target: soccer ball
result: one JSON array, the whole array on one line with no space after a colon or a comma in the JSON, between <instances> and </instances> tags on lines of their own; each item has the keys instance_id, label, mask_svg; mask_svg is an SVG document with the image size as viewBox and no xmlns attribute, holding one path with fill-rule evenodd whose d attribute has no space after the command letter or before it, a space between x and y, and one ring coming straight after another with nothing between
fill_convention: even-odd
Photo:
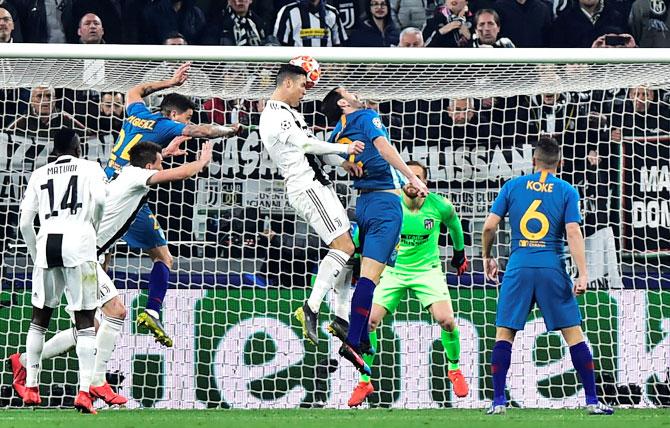
<instances>
[{"instance_id":1,"label":"soccer ball","mask_svg":"<svg viewBox=\"0 0 670 428\"><path fill-rule=\"evenodd\" d=\"M320 64L313 58L309 56L301 56L293 58L289 62L289 64L300 67L307 73L307 77L306 86L308 89L313 87L317 84L319 80L321 75L321 71Z\"/></svg>"}]
</instances>

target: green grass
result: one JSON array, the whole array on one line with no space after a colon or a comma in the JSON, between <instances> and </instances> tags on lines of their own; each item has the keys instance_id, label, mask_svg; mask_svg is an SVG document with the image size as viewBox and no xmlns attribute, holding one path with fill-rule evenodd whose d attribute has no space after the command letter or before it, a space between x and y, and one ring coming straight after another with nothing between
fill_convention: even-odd
<instances>
[{"instance_id":1,"label":"green grass","mask_svg":"<svg viewBox=\"0 0 670 428\"><path fill-rule=\"evenodd\" d=\"M103 410L96 416L79 414L72 410L0 410L0 427L33 428L71 428L84 427L107 428L189 428L193 427L244 428L279 427L302 428L412 428L416 427L463 428L489 427L502 428L552 428L556 427L617 428L646 428L661 427L670 428L670 409L633 409L619 410L612 416L589 416L578 410L530 410L510 409L506 415L491 417L478 410L441 409L437 410L393 410L387 409L333 410L329 409L263 410Z\"/></svg>"}]
</instances>

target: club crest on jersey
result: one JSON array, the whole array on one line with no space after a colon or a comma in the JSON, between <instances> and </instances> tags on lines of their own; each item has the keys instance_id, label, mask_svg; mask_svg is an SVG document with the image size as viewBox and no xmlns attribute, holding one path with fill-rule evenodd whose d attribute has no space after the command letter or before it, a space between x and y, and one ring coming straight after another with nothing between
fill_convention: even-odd
<instances>
[{"instance_id":1,"label":"club crest on jersey","mask_svg":"<svg viewBox=\"0 0 670 428\"><path fill-rule=\"evenodd\" d=\"M283 120L280 125L282 130L288 130L291 126L291 121L289 120Z\"/></svg>"},{"instance_id":2,"label":"club crest on jersey","mask_svg":"<svg viewBox=\"0 0 670 428\"><path fill-rule=\"evenodd\" d=\"M434 225L434 220L432 219L425 219L424 222L424 228L428 230L429 230L433 229Z\"/></svg>"},{"instance_id":3,"label":"club crest on jersey","mask_svg":"<svg viewBox=\"0 0 670 428\"><path fill-rule=\"evenodd\" d=\"M374 117L372 121L373 124L376 128L381 129L383 125L382 124L381 119L378 117Z\"/></svg>"},{"instance_id":4,"label":"club crest on jersey","mask_svg":"<svg viewBox=\"0 0 670 428\"><path fill-rule=\"evenodd\" d=\"M650 8L652 12L658 15L662 15L665 13L667 8L665 2L662 0L650 0Z\"/></svg>"}]
</instances>

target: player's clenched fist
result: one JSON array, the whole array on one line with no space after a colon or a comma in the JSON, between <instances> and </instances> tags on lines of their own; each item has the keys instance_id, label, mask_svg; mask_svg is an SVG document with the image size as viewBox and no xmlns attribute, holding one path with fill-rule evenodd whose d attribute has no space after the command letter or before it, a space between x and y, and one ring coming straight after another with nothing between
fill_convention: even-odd
<instances>
[{"instance_id":1,"label":"player's clenched fist","mask_svg":"<svg viewBox=\"0 0 670 428\"><path fill-rule=\"evenodd\" d=\"M428 195L429 191L425 183L417 177L415 175L411 177L409 182L413 187L417 189L417 196L420 197L424 197Z\"/></svg>"},{"instance_id":2,"label":"player's clenched fist","mask_svg":"<svg viewBox=\"0 0 670 428\"><path fill-rule=\"evenodd\" d=\"M467 257L464 250L459 251L455 250L453 256L451 260L451 266L455 268L459 276L463 274L468 268L469 264Z\"/></svg>"},{"instance_id":3,"label":"player's clenched fist","mask_svg":"<svg viewBox=\"0 0 670 428\"><path fill-rule=\"evenodd\" d=\"M357 154L361 153L364 149L366 145L362 142L357 140L349 144L348 147L347 153L350 154Z\"/></svg>"}]
</instances>

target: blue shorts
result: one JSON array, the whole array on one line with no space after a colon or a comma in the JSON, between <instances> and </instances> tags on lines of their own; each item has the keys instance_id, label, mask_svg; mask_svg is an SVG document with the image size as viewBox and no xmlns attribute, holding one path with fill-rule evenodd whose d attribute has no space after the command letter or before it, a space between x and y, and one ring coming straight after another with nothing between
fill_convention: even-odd
<instances>
[{"instance_id":1,"label":"blue shorts","mask_svg":"<svg viewBox=\"0 0 670 428\"><path fill-rule=\"evenodd\" d=\"M158 247L167 245L164 232L161 228L159 223L147 204L144 204L137 213L133 222L123 238L130 248L137 249L147 250Z\"/></svg>"},{"instance_id":2,"label":"blue shorts","mask_svg":"<svg viewBox=\"0 0 670 428\"><path fill-rule=\"evenodd\" d=\"M366 257L394 267L398 248L403 215L400 197L392 192L376 192L362 193L358 198L356 204L356 219L359 229L359 238L362 257Z\"/></svg>"},{"instance_id":3,"label":"blue shorts","mask_svg":"<svg viewBox=\"0 0 670 428\"><path fill-rule=\"evenodd\" d=\"M549 268L520 268L505 272L498 300L496 322L496 326L508 328L514 330L523 330L529 314L533 307L537 303L548 331L580 325L582 320L577 302L572 292L573 285L571 279L565 271Z\"/></svg>"}]
</instances>

